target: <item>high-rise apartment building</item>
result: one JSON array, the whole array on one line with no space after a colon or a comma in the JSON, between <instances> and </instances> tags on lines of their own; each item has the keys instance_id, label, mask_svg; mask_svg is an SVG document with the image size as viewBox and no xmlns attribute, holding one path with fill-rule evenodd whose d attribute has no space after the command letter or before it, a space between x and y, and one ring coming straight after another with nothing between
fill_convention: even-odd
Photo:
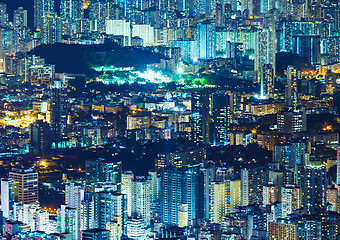
<instances>
[{"instance_id":1,"label":"high-rise apartment building","mask_svg":"<svg viewBox=\"0 0 340 240\"><path fill-rule=\"evenodd\" d=\"M243 206L247 206L253 204L261 204L263 199L262 190L263 192L263 187L265 184L265 171L263 167L251 167L249 168L245 168L241 169L241 205Z\"/></svg>"},{"instance_id":2,"label":"high-rise apartment building","mask_svg":"<svg viewBox=\"0 0 340 240\"><path fill-rule=\"evenodd\" d=\"M79 223L81 232L82 231L84 230L88 230L94 228L95 225L94 220L94 202L92 197L93 195L93 193L89 192L85 192L84 196L84 200L81 202L80 211L80 223Z\"/></svg>"},{"instance_id":3,"label":"high-rise apartment building","mask_svg":"<svg viewBox=\"0 0 340 240\"><path fill-rule=\"evenodd\" d=\"M110 240L120 240L122 235L121 220L121 218L120 217L116 217L113 221L108 222L106 225L106 230L109 230L110 232Z\"/></svg>"},{"instance_id":4,"label":"high-rise apartment building","mask_svg":"<svg viewBox=\"0 0 340 240\"><path fill-rule=\"evenodd\" d=\"M27 27L27 10L25 10L21 7L20 7L16 9L18 10L14 10L13 15L13 26L17 28L20 27Z\"/></svg>"},{"instance_id":5,"label":"high-rise apartment building","mask_svg":"<svg viewBox=\"0 0 340 240\"><path fill-rule=\"evenodd\" d=\"M41 21L42 22L41 29L41 42L45 44L48 44L61 43L62 38L61 19L57 14L56 12L51 12L53 13L47 13L42 16Z\"/></svg>"},{"instance_id":6,"label":"high-rise apartment building","mask_svg":"<svg viewBox=\"0 0 340 240\"><path fill-rule=\"evenodd\" d=\"M296 210L302 207L302 194L301 189L297 187L294 185L285 185L287 186L281 188L281 193L282 213L282 218L284 218L291 214Z\"/></svg>"},{"instance_id":7,"label":"high-rise apartment building","mask_svg":"<svg viewBox=\"0 0 340 240\"><path fill-rule=\"evenodd\" d=\"M161 194L161 198L160 202L161 208L161 218L164 223L170 225L178 225L178 220L179 206L183 204L188 204L188 221L197 220L203 218L203 196L201 193L203 190L203 177L200 172L193 168L183 169L179 169L171 167L167 168L163 168L161 172L161 186L160 190Z\"/></svg>"},{"instance_id":8,"label":"high-rise apartment building","mask_svg":"<svg viewBox=\"0 0 340 240\"><path fill-rule=\"evenodd\" d=\"M235 212L235 208L241 205L241 180L226 180L225 185L225 191L226 189L225 196L225 214L227 214Z\"/></svg>"},{"instance_id":9,"label":"high-rise apartment building","mask_svg":"<svg viewBox=\"0 0 340 240\"><path fill-rule=\"evenodd\" d=\"M203 59L214 59L216 55L216 27L215 23L203 22L205 23L199 23L197 27L198 29L198 38L199 46L200 58Z\"/></svg>"},{"instance_id":10,"label":"high-rise apartment building","mask_svg":"<svg viewBox=\"0 0 340 240\"><path fill-rule=\"evenodd\" d=\"M77 226L77 210L76 208L72 208L67 205L61 205L61 206L57 211L57 232L62 233L70 233L71 237L72 240L78 240L79 238Z\"/></svg>"},{"instance_id":11,"label":"high-rise apartment building","mask_svg":"<svg viewBox=\"0 0 340 240\"><path fill-rule=\"evenodd\" d=\"M71 182L71 183L65 185L65 204L72 208L76 209L76 221L75 226L76 236L80 236L80 222L81 208L81 204L84 199L85 191L84 187L75 183Z\"/></svg>"},{"instance_id":12,"label":"high-rise apartment building","mask_svg":"<svg viewBox=\"0 0 340 240\"><path fill-rule=\"evenodd\" d=\"M305 108L296 109L290 108L286 108L283 110L278 112L277 115L277 131L281 133L288 133L288 134L306 131L307 130L306 113Z\"/></svg>"},{"instance_id":13,"label":"high-rise apartment building","mask_svg":"<svg viewBox=\"0 0 340 240\"><path fill-rule=\"evenodd\" d=\"M3 214L3 217L7 219L8 220L12 220L14 216L13 215L13 209L14 197L14 193L12 189L12 184L13 182L11 178L2 178L1 181L1 210Z\"/></svg>"},{"instance_id":14,"label":"high-rise apartment building","mask_svg":"<svg viewBox=\"0 0 340 240\"><path fill-rule=\"evenodd\" d=\"M148 174L151 182L151 201L152 203L159 200L160 196L160 180L161 180L157 172L152 171L151 173L151 170Z\"/></svg>"},{"instance_id":15,"label":"high-rise apartment building","mask_svg":"<svg viewBox=\"0 0 340 240\"><path fill-rule=\"evenodd\" d=\"M273 184L269 184L264 186L263 187L263 204L266 205L270 205L275 203L279 201L279 190L278 186L277 186Z\"/></svg>"},{"instance_id":16,"label":"high-rise apartment building","mask_svg":"<svg viewBox=\"0 0 340 240\"><path fill-rule=\"evenodd\" d=\"M133 194L133 182L134 176L132 172L126 172L121 174L121 193L126 195L127 199L127 208L128 216L130 217L132 214L132 208L133 204L132 200Z\"/></svg>"},{"instance_id":17,"label":"high-rise apartment building","mask_svg":"<svg viewBox=\"0 0 340 240\"><path fill-rule=\"evenodd\" d=\"M339 191L340 193L340 164L337 164L337 174L336 183ZM340 163L340 147L338 144L337 149L337 163Z\"/></svg>"},{"instance_id":18,"label":"high-rise apartment building","mask_svg":"<svg viewBox=\"0 0 340 240\"><path fill-rule=\"evenodd\" d=\"M225 214L225 198L226 191L224 182L213 182L211 183L210 200L210 221L214 223L221 223L222 218Z\"/></svg>"},{"instance_id":19,"label":"high-rise apartment building","mask_svg":"<svg viewBox=\"0 0 340 240\"><path fill-rule=\"evenodd\" d=\"M297 169L297 165L302 164L303 164L303 157L306 151L306 144L303 142L292 142L285 144L277 145L274 147L273 156L274 162L278 163L287 170L289 169L293 170Z\"/></svg>"},{"instance_id":20,"label":"high-rise apartment building","mask_svg":"<svg viewBox=\"0 0 340 240\"><path fill-rule=\"evenodd\" d=\"M40 32L43 28L43 16L47 16L54 13L55 11L54 0L34 0L34 26L40 30Z\"/></svg>"},{"instance_id":21,"label":"high-rise apartment building","mask_svg":"<svg viewBox=\"0 0 340 240\"><path fill-rule=\"evenodd\" d=\"M132 213L139 217L143 219L144 223L145 227L146 226L150 225L151 217L151 181L148 179L143 178L145 177L136 177L136 178L132 183Z\"/></svg>"},{"instance_id":22,"label":"high-rise apartment building","mask_svg":"<svg viewBox=\"0 0 340 240\"><path fill-rule=\"evenodd\" d=\"M270 240L284 239L289 240L293 240L298 239L299 234L298 233L298 226L292 223L280 222L269 222L268 229L268 236Z\"/></svg>"},{"instance_id":23,"label":"high-rise apartment building","mask_svg":"<svg viewBox=\"0 0 340 240\"><path fill-rule=\"evenodd\" d=\"M203 194L204 198L203 202L204 214L204 220L208 221L210 217L210 197L211 183L215 181L216 167L214 162L212 161L203 164L200 169L203 175L203 183L204 181L203 188Z\"/></svg>"},{"instance_id":24,"label":"high-rise apartment building","mask_svg":"<svg viewBox=\"0 0 340 240\"><path fill-rule=\"evenodd\" d=\"M3 3L1 3L0 6L0 25L3 27L7 27L9 23L9 16L7 12L7 5Z\"/></svg>"},{"instance_id":25,"label":"high-rise apartment building","mask_svg":"<svg viewBox=\"0 0 340 240\"><path fill-rule=\"evenodd\" d=\"M321 56L321 52L320 35L296 35L298 36L293 36L293 47L294 47L293 51L298 54L304 58L313 65L317 65L320 64Z\"/></svg>"},{"instance_id":26,"label":"high-rise apartment building","mask_svg":"<svg viewBox=\"0 0 340 240\"><path fill-rule=\"evenodd\" d=\"M128 218L127 211L126 195L112 192L97 192L93 194L94 208L94 228L105 229L107 222L114 221L116 217L121 217L121 230L123 234L127 234L127 222Z\"/></svg>"},{"instance_id":27,"label":"high-rise apartment building","mask_svg":"<svg viewBox=\"0 0 340 240\"><path fill-rule=\"evenodd\" d=\"M61 0L60 3L60 16L62 19L66 19L77 20L83 18L84 11L83 6L84 1L82 0Z\"/></svg>"},{"instance_id":28,"label":"high-rise apartment building","mask_svg":"<svg viewBox=\"0 0 340 240\"><path fill-rule=\"evenodd\" d=\"M269 28L264 28L257 31L257 40L255 48L254 70L258 72L258 76L260 79L261 68L269 64L272 66L274 74L275 74L275 66L276 56L275 58L276 50L276 43L275 28L273 27L267 27Z\"/></svg>"}]
</instances>

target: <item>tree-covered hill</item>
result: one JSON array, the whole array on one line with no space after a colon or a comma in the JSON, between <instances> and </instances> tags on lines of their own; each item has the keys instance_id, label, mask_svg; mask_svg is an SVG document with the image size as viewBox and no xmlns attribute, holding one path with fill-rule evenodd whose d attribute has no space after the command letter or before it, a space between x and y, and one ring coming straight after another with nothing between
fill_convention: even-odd
<instances>
[{"instance_id":1,"label":"tree-covered hill","mask_svg":"<svg viewBox=\"0 0 340 240\"><path fill-rule=\"evenodd\" d=\"M160 59L165 57L163 55L131 47L122 47L121 47L113 42L99 45L86 45L64 44L59 43L51 45L43 45L39 46L30 52L31 55L37 55L45 59L47 64L54 64L56 67L56 72L79 73L87 73L91 71L91 67L102 66L130 67L143 68L148 64L156 63L160 62Z\"/></svg>"},{"instance_id":2,"label":"tree-covered hill","mask_svg":"<svg viewBox=\"0 0 340 240\"><path fill-rule=\"evenodd\" d=\"M276 54L276 75L282 76L283 77L285 76L284 72L290 64L291 65L293 66L297 69L301 71L314 70L315 70L311 64L302 57L300 55L293 53L292 53L281 52Z\"/></svg>"}]
</instances>

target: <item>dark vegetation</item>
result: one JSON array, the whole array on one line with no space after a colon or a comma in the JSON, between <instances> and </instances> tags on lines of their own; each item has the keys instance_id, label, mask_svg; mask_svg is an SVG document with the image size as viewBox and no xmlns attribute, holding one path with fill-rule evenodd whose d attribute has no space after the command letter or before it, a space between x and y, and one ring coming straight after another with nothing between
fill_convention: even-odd
<instances>
[{"instance_id":1,"label":"dark vegetation","mask_svg":"<svg viewBox=\"0 0 340 240\"><path fill-rule=\"evenodd\" d=\"M59 43L51 45L43 45L39 46L30 52L31 55L37 55L45 59L46 63L56 65L56 72L78 73L94 74L94 72L90 67L110 66L112 65L118 67L134 67L138 69L144 69L147 64L158 63L164 56L160 54L131 47L122 47L113 42L106 42L108 43L97 45L83 45L63 44Z\"/></svg>"},{"instance_id":2,"label":"dark vegetation","mask_svg":"<svg viewBox=\"0 0 340 240\"><path fill-rule=\"evenodd\" d=\"M284 72L290 64L296 68L301 71L315 70L309 62L299 55L294 53L289 53L281 52L276 54L276 75L283 77L285 74Z\"/></svg>"}]
</instances>

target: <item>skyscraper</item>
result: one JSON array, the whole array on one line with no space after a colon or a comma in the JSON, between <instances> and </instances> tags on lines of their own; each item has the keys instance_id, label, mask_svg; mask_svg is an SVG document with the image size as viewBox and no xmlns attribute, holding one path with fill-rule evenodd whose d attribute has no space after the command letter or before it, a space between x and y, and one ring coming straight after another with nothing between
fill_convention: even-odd
<instances>
[{"instance_id":1,"label":"skyscraper","mask_svg":"<svg viewBox=\"0 0 340 240\"><path fill-rule=\"evenodd\" d=\"M9 25L7 9L7 5L3 3L0 3L0 25L3 27L7 27L8 23Z\"/></svg>"},{"instance_id":2,"label":"skyscraper","mask_svg":"<svg viewBox=\"0 0 340 240\"><path fill-rule=\"evenodd\" d=\"M197 25L198 29L198 37L200 57L202 59L214 59L216 55L216 27L215 23L203 22L205 23L200 23Z\"/></svg>"},{"instance_id":3,"label":"skyscraper","mask_svg":"<svg viewBox=\"0 0 340 240\"><path fill-rule=\"evenodd\" d=\"M151 217L151 184L150 180L146 179L143 177L136 177L136 179L132 182L133 186L132 191L132 213L139 217L143 219L144 225L146 226L150 225Z\"/></svg>"},{"instance_id":4,"label":"skyscraper","mask_svg":"<svg viewBox=\"0 0 340 240\"><path fill-rule=\"evenodd\" d=\"M320 64L321 57L321 53L320 48L321 50L320 40L320 36L318 35L296 35L298 36L293 36L293 42L294 52L298 54L304 58L314 66Z\"/></svg>"},{"instance_id":5,"label":"skyscraper","mask_svg":"<svg viewBox=\"0 0 340 240\"><path fill-rule=\"evenodd\" d=\"M110 231L110 240L120 240L122 235L121 223L121 219L120 217L116 217L113 221L108 222L105 229Z\"/></svg>"},{"instance_id":6,"label":"skyscraper","mask_svg":"<svg viewBox=\"0 0 340 240\"><path fill-rule=\"evenodd\" d=\"M258 72L258 76L260 77L261 69L264 65L269 64L273 67L273 71L275 75L275 65L276 57L275 59L276 49L276 44L275 27L271 26L272 27L267 27L262 29L257 32L257 40L255 48L254 70Z\"/></svg>"},{"instance_id":7,"label":"skyscraper","mask_svg":"<svg viewBox=\"0 0 340 240\"><path fill-rule=\"evenodd\" d=\"M212 95L212 101L211 105L212 119L213 123L212 124L212 128L213 135L212 144L217 145L227 145L228 143L228 132L231 119L230 118L230 105L229 107L230 100L228 95L224 92L219 92Z\"/></svg>"},{"instance_id":8,"label":"skyscraper","mask_svg":"<svg viewBox=\"0 0 340 240\"><path fill-rule=\"evenodd\" d=\"M239 180L226 180L225 184L226 190L225 201L225 212L226 214L235 212L235 208L241 205L241 181Z\"/></svg>"},{"instance_id":9,"label":"skyscraper","mask_svg":"<svg viewBox=\"0 0 340 240\"><path fill-rule=\"evenodd\" d=\"M30 124L30 152L33 154L42 155L50 153L52 141L51 143L50 129L49 124L45 122L42 120L36 120L36 122Z\"/></svg>"},{"instance_id":10,"label":"skyscraper","mask_svg":"<svg viewBox=\"0 0 340 240\"><path fill-rule=\"evenodd\" d=\"M300 77L300 71L299 71L292 66L288 66L286 72L287 79L287 83L285 91L285 100L286 106L297 108L297 103L299 99L298 90L298 80Z\"/></svg>"},{"instance_id":11,"label":"skyscraper","mask_svg":"<svg viewBox=\"0 0 340 240\"><path fill-rule=\"evenodd\" d=\"M76 34L81 32L81 26L84 22L82 20L84 16L84 12L83 5L84 1L82 0L61 0L60 3L60 14L62 29L62 35L68 35L72 36Z\"/></svg>"},{"instance_id":12,"label":"skyscraper","mask_svg":"<svg viewBox=\"0 0 340 240\"><path fill-rule=\"evenodd\" d=\"M84 200L81 202L80 211L80 229L81 231L90 229L94 228L95 225L94 220L94 202L92 197L93 195L93 193L89 192L85 192L84 196Z\"/></svg>"},{"instance_id":13,"label":"skyscraper","mask_svg":"<svg viewBox=\"0 0 340 240\"><path fill-rule=\"evenodd\" d=\"M326 204L327 179L327 173L326 166L318 162L311 162L310 164L305 166L304 168L303 191L303 207L306 214L314 214L322 211Z\"/></svg>"},{"instance_id":14,"label":"skyscraper","mask_svg":"<svg viewBox=\"0 0 340 240\"><path fill-rule=\"evenodd\" d=\"M41 33L41 42L45 44L49 44L60 43L62 40L61 22L61 18L58 16L56 12L51 12L53 13L47 13L42 16L41 21L42 24L40 29Z\"/></svg>"},{"instance_id":15,"label":"skyscraper","mask_svg":"<svg viewBox=\"0 0 340 240\"><path fill-rule=\"evenodd\" d=\"M296 169L297 165L302 164L303 162L303 156L306 151L305 143L303 142L294 142L286 144L278 145L274 146L273 157L274 161L278 163L282 166L287 170L289 169L294 170Z\"/></svg>"},{"instance_id":16,"label":"skyscraper","mask_svg":"<svg viewBox=\"0 0 340 240\"><path fill-rule=\"evenodd\" d=\"M11 172L9 173L9 177L18 182L18 201L22 202L24 204L29 204L34 203L39 200L38 199L38 189L39 191L38 184L38 173L36 172L32 169L23 169L13 168Z\"/></svg>"},{"instance_id":17,"label":"skyscraper","mask_svg":"<svg viewBox=\"0 0 340 240\"><path fill-rule=\"evenodd\" d=\"M273 184L270 184L263 186L263 200L262 200L264 205L270 205L275 203L279 201L279 190L278 186L277 186Z\"/></svg>"},{"instance_id":18,"label":"skyscraper","mask_svg":"<svg viewBox=\"0 0 340 240\"><path fill-rule=\"evenodd\" d=\"M152 203L159 200L160 196L160 180L161 180L157 173L158 172L150 172L148 173L151 181L151 201Z\"/></svg>"},{"instance_id":19,"label":"skyscraper","mask_svg":"<svg viewBox=\"0 0 340 240\"><path fill-rule=\"evenodd\" d=\"M286 108L283 110L278 112L277 115L277 128L278 132L283 133L288 133L288 134L300 132L308 130L307 129L306 116L306 112L304 108L296 109L290 108Z\"/></svg>"},{"instance_id":20,"label":"skyscraper","mask_svg":"<svg viewBox=\"0 0 340 240\"><path fill-rule=\"evenodd\" d=\"M203 187L203 191L204 201L203 205L204 209L204 220L208 221L210 217L210 195L211 185L214 180L215 182L215 177L216 169L215 164L212 160L211 162L205 163L204 164L200 169L203 175L203 182L204 180Z\"/></svg>"},{"instance_id":21,"label":"skyscraper","mask_svg":"<svg viewBox=\"0 0 340 240\"><path fill-rule=\"evenodd\" d=\"M176 168L163 168L161 172L161 198L160 202L161 208L161 216L162 222L167 224L178 225L178 208L182 203L183 199L184 177L182 171Z\"/></svg>"},{"instance_id":22,"label":"skyscraper","mask_svg":"<svg viewBox=\"0 0 340 240\"><path fill-rule=\"evenodd\" d=\"M57 142L61 140L66 134L67 122L67 115L68 117L67 107L66 96L64 87L62 85L61 81L55 81L53 86L51 88L51 122L52 140Z\"/></svg>"},{"instance_id":23,"label":"skyscraper","mask_svg":"<svg viewBox=\"0 0 340 240\"><path fill-rule=\"evenodd\" d=\"M193 6L192 10L193 15L209 14L207 12L208 8L207 6L208 2L207 0L193 0Z\"/></svg>"},{"instance_id":24,"label":"skyscraper","mask_svg":"<svg viewBox=\"0 0 340 240\"><path fill-rule=\"evenodd\" d=\"M191 122L192 126L191 131L192 139L197 145L202 144L208 144L210 141L210 113L209 115L210 109L210 94L205 92L196 92L198 93L193 93L191 99Z\"/></svg>"},{"instance_id":25,"label":"skyscraper","mask_svg":"<svg viewBox=\"0 0 340 240\"><path fill-rule=\"evenodd\" d=\"M260 96L263 97L270 97L272 96L274 92L274 88L275 76L274 69L272 65L273 64L265 64L261 66L260 77L260 83L261 91Z\"/></svg>"}]
</instances>

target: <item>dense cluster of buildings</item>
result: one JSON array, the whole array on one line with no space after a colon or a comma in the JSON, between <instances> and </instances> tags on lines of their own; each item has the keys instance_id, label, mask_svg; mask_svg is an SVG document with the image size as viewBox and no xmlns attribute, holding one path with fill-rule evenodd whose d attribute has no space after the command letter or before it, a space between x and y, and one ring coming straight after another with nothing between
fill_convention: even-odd
<instances>
[{"instance_id":1,"label":"dense cluster of buildings","mask_svg":"<svg viewBox=\"0 0 340 240\"><path fill-rule=\"evenodd\" d=\"M1 239L68 239L72 240L167 239L270 239L340 239L340 152L336 95L339 90L340 4L336 2L243 0L239 1L209 0L60 0L60 6L55 6L55 0L34 0L34 29L27 25L27 10L19 8L9 15L5 4L0 3L0 123L1 198L0 227ZM221 77L228 76L223 82L207 86L185 86L172 89L160 81L156 90L134 91L115 91L109 83L106 90L97 88L98 79L92 79L84 74L58 73L55 66L28 52L42 44L79 44L100 46L107 38L124 47L128 46L163 54L162 62L148 65L144 75L157 68L180 82L187 78L199 79L200 75ZM59 185L53 189L64 194L63 204L52 210L39 205L39 190L49 176L48 162L58 165L63 153L71 149L86 151L91 149L100 150L106 148L115 149L111 157L97 157L84 160L85 169L79 169L77 177L59 179L49 185ZM133 152L132 145L145 146L151 142L175 142L176 150L153 149L153 167L143 176L123 167L130 159L117 160L116 156L124 149ZM258 151L271 151L272 158L232 159L220 157L235 150L241 157L255 144ZM277 55L282 52L305 61L304 66L291 63L280 77ZM306 122L318 115L330 117L324 122ZM85 86L78 86L74 82L82 82Z\"/></svg>"}]
</instances>

